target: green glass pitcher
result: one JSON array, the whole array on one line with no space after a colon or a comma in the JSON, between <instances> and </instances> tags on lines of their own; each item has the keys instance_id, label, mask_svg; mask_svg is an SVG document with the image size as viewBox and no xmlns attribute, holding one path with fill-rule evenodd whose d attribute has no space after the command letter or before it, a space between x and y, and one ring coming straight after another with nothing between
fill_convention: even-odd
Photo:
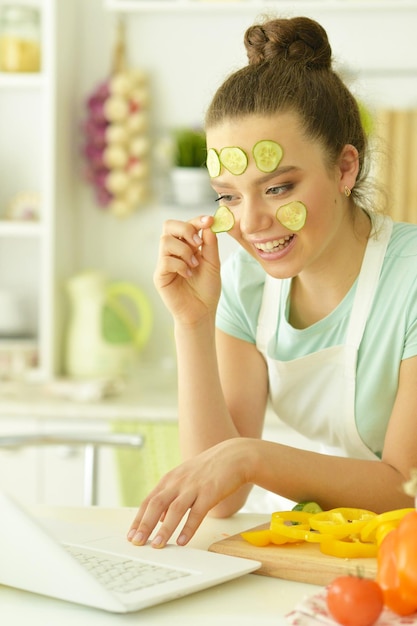
<instances>
[{"instance_id":1,"label":"green glass pitcher","mask_svg":"<svg viewBox=\"0 0 417 626\"><path fill-rule=\"evenodd\" d=\"M66 344L65 365L66 375L77 378L126 375L149 340L153 323L153 315L150 303L144 292L135 285L127 282L119 282L109 283L102 273L91 271L72 276L67 285L71 308L71 312Z\"/></svg>"}]
</instances>

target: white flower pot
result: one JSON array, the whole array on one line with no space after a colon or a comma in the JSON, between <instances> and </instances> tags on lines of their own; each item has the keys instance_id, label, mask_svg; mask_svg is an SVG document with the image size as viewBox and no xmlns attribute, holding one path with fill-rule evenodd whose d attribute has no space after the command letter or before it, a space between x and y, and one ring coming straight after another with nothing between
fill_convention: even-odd
<instances>
[{"instance_id":1,"label":"white flower pot","mask_svg":"<svg viewBox=\"0 0 417 626\"><path fill-rule=\"evenodd\" d=\"M178 206L184 205L188 206L193 205L207 204L215 200L217 196L210 184L210 180L206 168L176 167L171 170L171 179L173 199Z\"/></svg>"}]
</instances>

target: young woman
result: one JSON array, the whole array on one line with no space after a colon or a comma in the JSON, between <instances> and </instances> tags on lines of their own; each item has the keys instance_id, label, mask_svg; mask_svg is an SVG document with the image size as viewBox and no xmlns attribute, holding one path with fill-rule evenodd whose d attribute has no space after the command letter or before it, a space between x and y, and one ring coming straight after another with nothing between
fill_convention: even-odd
<instances>
[{"instance_id":1,"label":"young woman","mask_svg":"<svg viewBox=\"0 0 417 626\"><path fill-rule=\"evenodd\" d=\"M186 545L206 514L228 517L243 506L253 483L294 501L313 500L325 508L352 506L380 512L413 504L401 487L417 464L417 225L394 223L379 212L365 192L367 144L356 101L331 66L331 48L325 30L308 18L275 19L249 28L244 38L250 64L229 77L216 93L205 118L212 187L234 216L230 234L241 246L222 266L222 278L213 216L200 216L188 222L170 220L164 225L154 283L174 319L178 366L180 437L184 463L164 476L141 505L127 536L136 545L143 545L159 525L151 545L162 548L181 523L177 544ZM268 398L280 419L324 446L320 453L262 440L263 422Z\"/></svg>"}]
</instances>

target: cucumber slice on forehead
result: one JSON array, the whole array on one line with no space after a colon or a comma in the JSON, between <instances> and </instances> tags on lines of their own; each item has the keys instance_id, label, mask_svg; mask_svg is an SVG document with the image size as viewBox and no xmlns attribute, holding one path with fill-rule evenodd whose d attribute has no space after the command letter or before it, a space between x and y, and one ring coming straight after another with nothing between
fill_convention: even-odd
<instances>
[{"instance_id":1,"label":"cucumber slice on forehead","mask_svg":"<svg viewBox=\"0 0 417 626\"><path fill-rule=\"evenodd\" d=\"M235 175L240 175L246 170L248 163L248 159L246 154L241 148L237 147L224 147L220 152L219 159L220 157L220 163L231 173Z\"/></svg>"},{"instance_id":2,"label":"cucumber slice on forehead","mask_svg":"<svg viewBox=\"0 0 417 626\"><path fill-rule=\"evenodd\" d=\"M206 165L210 177L213 178L219 176L221 169L221 165L218 153L214 148L210 148L207 153Z\"/></svg>"},{"instance_id":3,"label":"cucumber slice on forehead","mask_svg":"<svg viewBox=\"0 0 417 626\"><path fill-rule=\"evenodd\" d=\"M279 207L276 213L276 217L283 226L293 231L299 231L304 226L307 215L307 210L304 204L299 201L294 201Z\"/></svg>"},{"instance_id":4,"label":"cucumber slice on forehead","mask_svg":"<svg viewBox=\"0 0 417 626\"><path fill-rule=\"evenodd\" d=\"M255 144L252 151L256 166L261 171L265 173L273 172L278 167L283 155L283 149L277 142L270 140L261 140Z\"/></svg>"},{"instance_id":5,"label":"cucumber slice on forehead","mask_svg":"<svg viewBox=\"0 0 417 626\"><path fill-rule=\"evenodd\" d=\"M226 205L219 206L214 215L214 221L210 229L215 233L228 232L234 225L234 215Z\"/></svg>"}]
</instances>

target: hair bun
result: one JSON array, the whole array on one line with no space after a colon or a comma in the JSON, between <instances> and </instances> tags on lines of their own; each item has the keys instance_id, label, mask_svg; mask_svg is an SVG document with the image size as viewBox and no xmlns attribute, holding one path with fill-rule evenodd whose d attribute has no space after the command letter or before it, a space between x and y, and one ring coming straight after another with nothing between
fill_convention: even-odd
<instances>
[{"instance_id":1,"label":"hair bun","mask_svg":"<svg viewBox=\"0 0 417 626\"><path fill-rule=\"evenodd\" d=\"M268 21L264 25L260 24L249 27L245 33L244 42L248 56L249 64L255 64L282 59L295 63L304 64L310 68L325 69L330 69L332 53L326 32L320 24L309 18L301 17L286 19L276 19Z\"/></svg>"}]
</instances>

